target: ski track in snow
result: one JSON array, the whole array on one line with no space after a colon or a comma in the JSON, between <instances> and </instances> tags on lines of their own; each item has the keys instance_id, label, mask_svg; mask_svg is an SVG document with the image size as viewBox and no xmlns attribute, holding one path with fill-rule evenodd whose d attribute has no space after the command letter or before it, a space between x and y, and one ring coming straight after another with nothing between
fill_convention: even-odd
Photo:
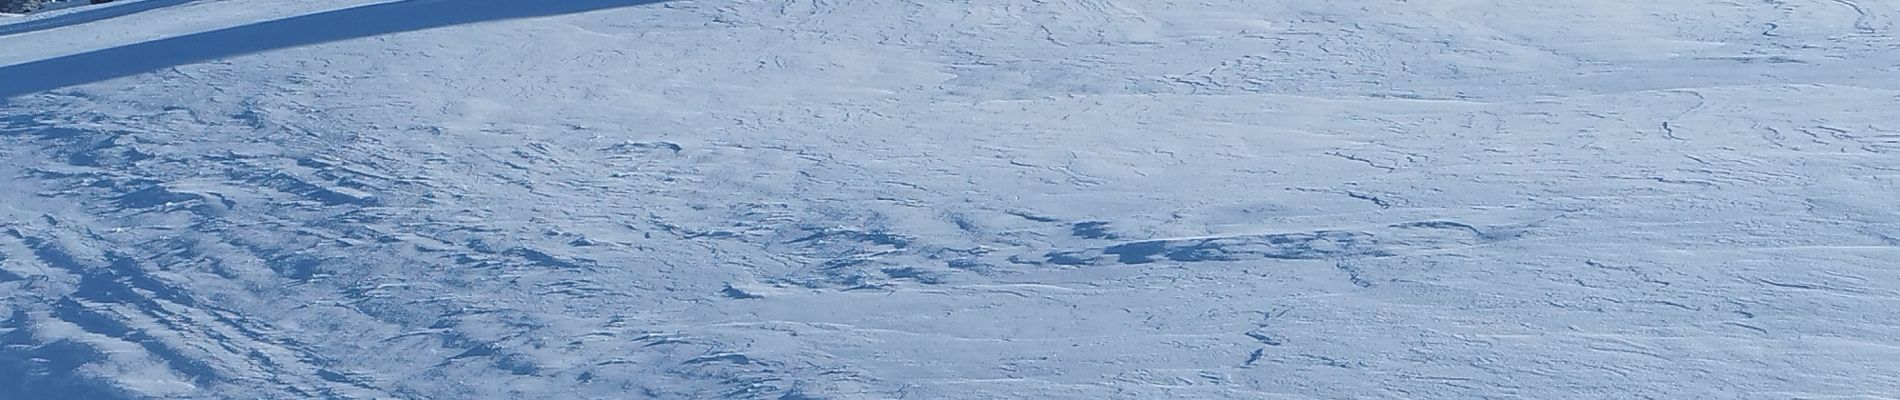
<instances>
[{"instance_id":1,"label":"ski track in snow","mask_svg":"<svg viewBox=\"0 0 1900 400\"><path fill-rule=\"evenodd\" d=\"M1880 1L1225 1L1077 0L974 2L822 0L521 3L497 0L146 0L0 20L0 399L264 398L399 399L480 398L1162 398L1657 399L1890 398L1900 390L1900 161L1900 44L1890 35L1895 6Z\"/></svg>"}]
</instances>

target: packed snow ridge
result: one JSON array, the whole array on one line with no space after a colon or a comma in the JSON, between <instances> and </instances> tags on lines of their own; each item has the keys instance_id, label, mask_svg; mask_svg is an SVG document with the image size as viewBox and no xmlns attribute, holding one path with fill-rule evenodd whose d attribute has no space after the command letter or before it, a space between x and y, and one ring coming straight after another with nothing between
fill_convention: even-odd
<instances>
[{"instance_id":1,"label":"packed snow ridge","mask_svg":"<svg viewBox=\"0 0 1900 400\"><path fill-rule=\"evenodd\" d=\"M651 1L629 0L142 0L52 9L0 21L0 399L1364 399L1900 399L1900 87L1900 2L1861 0L1445 0Z\"/></svg>"}]
</instances>

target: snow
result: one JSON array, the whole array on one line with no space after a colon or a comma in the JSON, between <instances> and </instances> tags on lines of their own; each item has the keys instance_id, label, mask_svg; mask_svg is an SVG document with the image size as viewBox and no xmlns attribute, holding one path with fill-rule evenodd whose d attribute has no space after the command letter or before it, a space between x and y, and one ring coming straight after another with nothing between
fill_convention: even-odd
<instances>
[{"instance_id":1,"label":"snow","mask_svg":"<svg viewBox=\"0 0 1900 400\"><path fill-rule=\"evenodd\" d=\"M75 8L0 21L0 298L0 398L788 398L1538 398L1894 398L1900 386L1900 124L1894 3L1866 1L1259 1L1059 0L1046 2L495 0L145 0Z\"/></svg>"}]
</instances>

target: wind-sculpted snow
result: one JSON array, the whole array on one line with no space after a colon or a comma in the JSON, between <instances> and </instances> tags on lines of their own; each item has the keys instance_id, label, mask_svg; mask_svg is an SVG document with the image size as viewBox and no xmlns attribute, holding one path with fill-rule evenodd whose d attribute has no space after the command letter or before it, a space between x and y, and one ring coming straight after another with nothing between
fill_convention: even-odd
<instances>
[{"instance_id":1,"label":"wind-sculpted snow","mask_svg":"<svg viewBox=\"0 0 1900 400\"><path fill-rule=\"evenodd\" d=\"M0 399L1132 398L1681 399L1889 398L1900 392L1900 167L1900 74L1892 4L1869 1L1388 1L706 2L434 0L141 0L0 19L0 364Z\"/></svg>"},{"instance_id":2,"label":"wind-sculpted snow","mask_svg":"<svg viewBox=\"0 0 1900 400\"><path fill-rule=\"evenodd\" d=\"M1449 250L1473 246L1496 236L1472 226L1452 221L1423 221L1391 225L1377 232L1324 230L1311 232L1194 238L1156 239L1123 243L1098 249L1050 252L1047 256L1048 262L1058 264L1094 264L1106 261L1103 257L1111 257L1115 264L1143 264L1165 261L1184 263L1219 261L1245 261L1267 259L1302 260L1343 259L1365 257L1393 257L1416 251Z\"/></svg>"}]
</instances>

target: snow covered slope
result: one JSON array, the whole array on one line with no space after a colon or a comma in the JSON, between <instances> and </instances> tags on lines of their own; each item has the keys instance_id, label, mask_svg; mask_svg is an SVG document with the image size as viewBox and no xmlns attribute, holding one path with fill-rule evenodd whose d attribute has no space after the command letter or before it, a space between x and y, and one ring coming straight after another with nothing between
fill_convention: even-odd
<instances>
[{"instance_id":1,"label":"snow covered slope","mask_svg":"<svg viewBox=\"0 0 1900 400\"><path fill-rule=\"evenodd\" d=\"M1756 399L1900 397L1900 69L1899 4L1879 1L1169 0L926 1L922 0L398 0L140 0L0 20L0 363L0 399L434 399L817 398Z\"/></svg>"}]
</instances>

